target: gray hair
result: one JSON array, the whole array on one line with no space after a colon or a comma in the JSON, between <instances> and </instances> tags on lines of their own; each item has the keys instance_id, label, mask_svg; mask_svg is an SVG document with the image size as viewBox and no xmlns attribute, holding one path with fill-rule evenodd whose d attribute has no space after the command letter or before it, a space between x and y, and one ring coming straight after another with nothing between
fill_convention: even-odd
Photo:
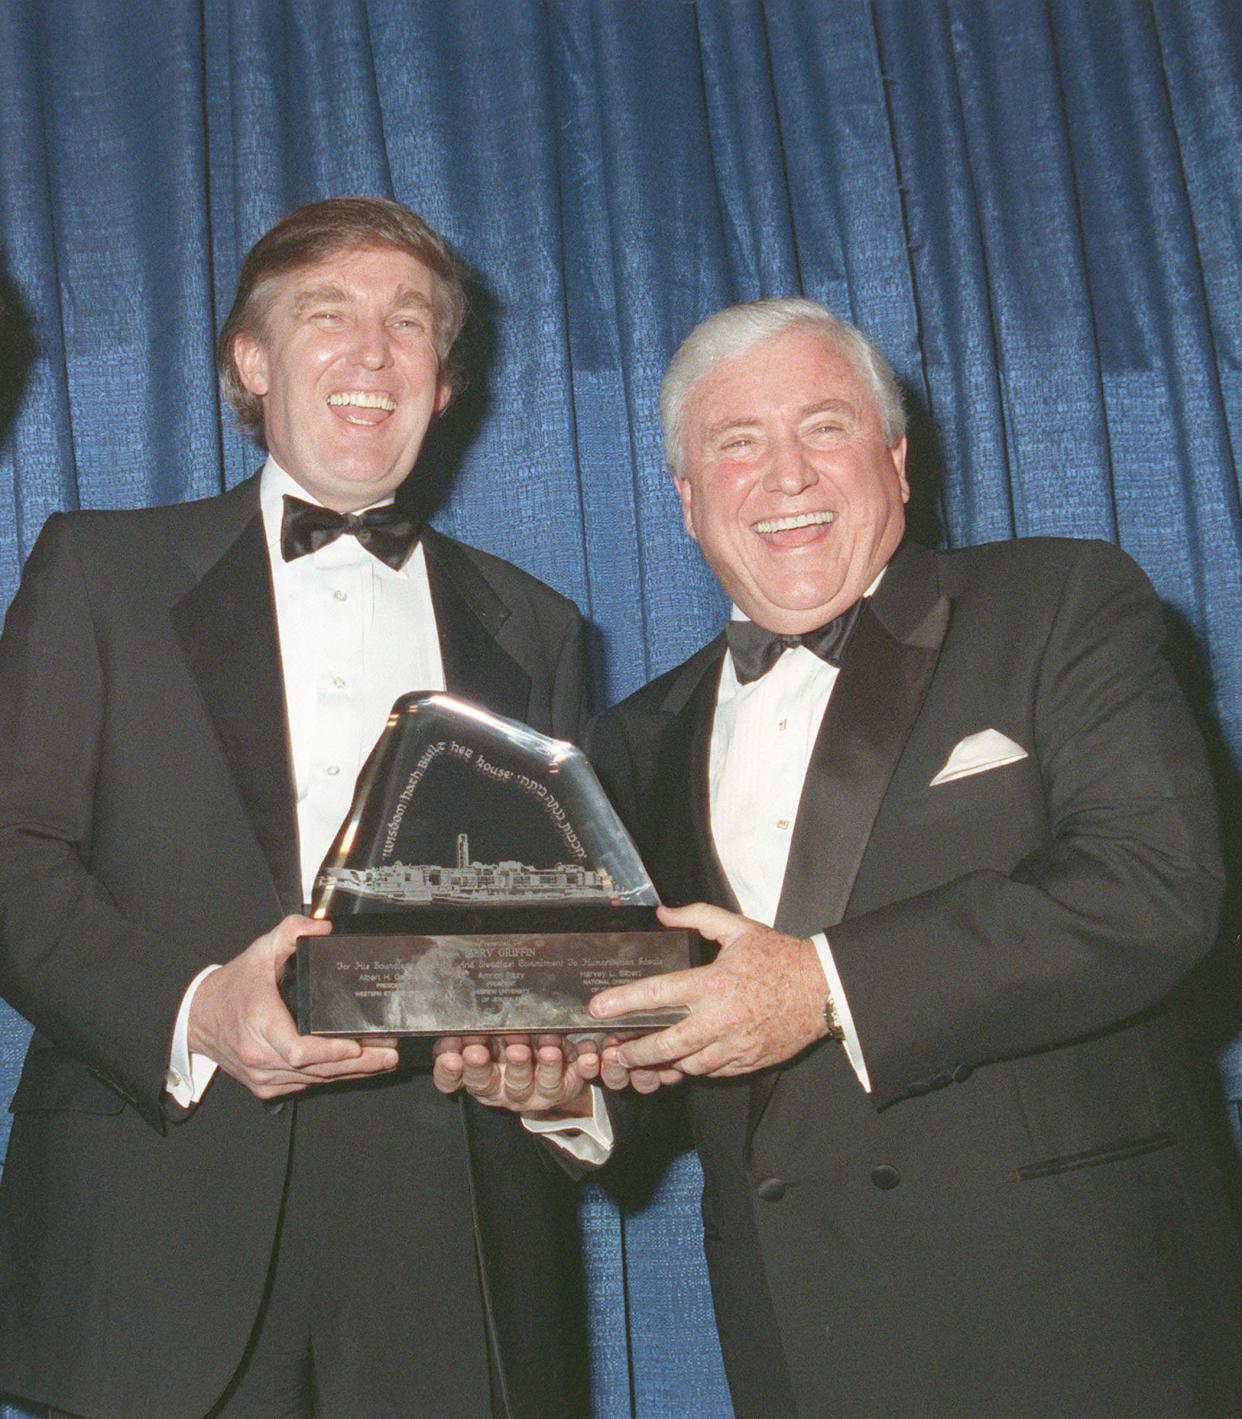
<instances>
[{"instance_id":1,"label":"gray hair","mask_svg":"<svg viewBox=\"0 0 1242 1419\"><path fill-rule=\"evenodd\" d=\"M905 433L906 417L898 382L886 358L862 332L817 302L802 297L745 302L721 310L700 323L680 345L669 365L660 389L659 404L668 466L676 478L682 476L684 453L680 442L687 404L695 386L720 364L794 328L805 328L821 334L829 345L851 364L872 391L886 444L893 446Z\"/></svg>"}]
</instances>

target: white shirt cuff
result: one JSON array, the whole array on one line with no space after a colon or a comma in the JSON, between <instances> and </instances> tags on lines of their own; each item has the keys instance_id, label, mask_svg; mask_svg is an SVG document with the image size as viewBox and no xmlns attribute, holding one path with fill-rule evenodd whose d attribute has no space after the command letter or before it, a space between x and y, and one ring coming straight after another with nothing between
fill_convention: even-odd
<instances>
[{"instance_id":1,"label":"white shirt cuff","mask_svg":"<svg viewBox=\"0 0 1242 1419\"><path fill-rule=\"evenodd\" d=\"M206 967L192 980L183 997L175 1023L167 1071L165 1077L165 1091L174 1102L184 1108L190 1108L200 1101L217 1069L217 1063L206 1055L190 1052L188 1042L189 1019L192 1002L199 986L205 978L220 967L214 964Z\"/></svg>"},{"instance_id":2,"label":"white shirt cuff","mask_svg":"<svg viewBox=\"0 0 1242 1419\"><path fill-rule=\"evenodd\" d=\"M592 1166L600 1166L609 1160L615 1145L614 1134L604 1100L603 1089L590 1084L593 1111L591 1117L555 1119L542 1119L522 1114L522 1124L527 1131L545 1137L579 1161Z\"/></svg>"},{"instance_id":3,"label":"white shirt cuff","mask_svg":"<svg viewBox=\"0 0 1242 1419\"><path fill-rule=\"evenodd\" d=\"M854 1022L839 974L825 933L816 933L809 938L815 948L826 979L838 1020L844 1033L842 1042L849 1061L864 1091L871 1093L871 1083Z\"/></svg>"}]
</instances>

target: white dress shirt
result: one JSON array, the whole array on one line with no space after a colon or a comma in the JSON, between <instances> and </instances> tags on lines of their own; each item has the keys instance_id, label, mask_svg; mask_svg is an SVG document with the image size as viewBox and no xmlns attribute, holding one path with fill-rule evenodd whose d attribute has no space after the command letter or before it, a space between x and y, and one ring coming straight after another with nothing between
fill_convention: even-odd
<instances>
[{"instance_id":1,"label":"white dress shirt","mask_svg":"<svg viewBox=\"0 0 1242 1419\"><path fill-rule=\"evenodd\" d=\"M365 549L353 536L344 535L315 552L286 562L281 553L281 521L285 494L317 502L269 458L261 479L260 499L271 568L293 770L303 897L309 903L316 874L349 810L357 775L384 727L395 699L408 692L445 690L443 665L423 546L418 541L401 569L394 570Z\"/></svg>"},{"instance_id":2,"label":"white dress shirt","mask_svg":"<svg viewBox=\"0 0 1242 1419\"><path fill-rule=\"evenodd\" d=\"M838 674L838 669L801 646L783 652L771 670L745 686L738 681L730 654L724 655L709 753L709 821L717 855L744 915L771 927L781 895L796 818L810 759ZM870 1092L870 1082L849 1005L825 935L817 932L812 938L844 1036L843 1045L863 1088ZM734 620L747 619L734 607Z\"/></svg>"}]
</instances>

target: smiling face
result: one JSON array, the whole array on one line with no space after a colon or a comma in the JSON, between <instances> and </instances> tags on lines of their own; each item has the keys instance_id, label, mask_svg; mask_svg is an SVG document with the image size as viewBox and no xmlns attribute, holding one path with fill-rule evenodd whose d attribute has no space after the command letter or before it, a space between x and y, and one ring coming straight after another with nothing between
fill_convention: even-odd
<instances>
[{"instance_id":1,"label":"smiling face","mask_svg":"<svg viewBox=\"0 0 1242 1419\"><path fill-rule=\"evenodd\" d=\"M782 635L807 632L845 610L861 597L901 543L909 491L905 476L906 439L887 446L870 386L820 332L797 326L719 364L690 390L682 426L683 473L676 480L687 529L733 602L754 621Z\"/></svg>"},{"instance_id":2,"label":"smiling face","mask_svg":"<svg viewBox=\"0 0 1242 1419\"><path fill-rule=\"evenodd\" d=\"M357 510L393 493L414 467L432 418L448 404L452 387L442 378L435 343L435 277L419 260L392 247L347 251L280 276L259 332L241 331L232 350L244 387L261 400L267 448L285 471L326 506L342 512Z\"/></svg>"}]
</instances>

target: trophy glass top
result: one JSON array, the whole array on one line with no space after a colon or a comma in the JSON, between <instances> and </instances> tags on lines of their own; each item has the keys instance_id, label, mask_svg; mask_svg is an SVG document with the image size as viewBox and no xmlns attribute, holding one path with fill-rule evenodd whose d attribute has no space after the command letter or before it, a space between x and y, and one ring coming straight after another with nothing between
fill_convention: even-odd
<instances>
[{"instance_id":1,"label":"trophy glass top","mask_svg":"<svg viewBox=\"0 0 1242 1419\"><path fill-rule=\"evenodd\" d=\"M359 914L399 913L418 908L487 910L494 907L654 907L660 900L633 844L583 753L576 747L443 692L420 692L400 697L358 779L351 809L317 876L311 915L336 919Z\"/></svg>"}]
</instances>

